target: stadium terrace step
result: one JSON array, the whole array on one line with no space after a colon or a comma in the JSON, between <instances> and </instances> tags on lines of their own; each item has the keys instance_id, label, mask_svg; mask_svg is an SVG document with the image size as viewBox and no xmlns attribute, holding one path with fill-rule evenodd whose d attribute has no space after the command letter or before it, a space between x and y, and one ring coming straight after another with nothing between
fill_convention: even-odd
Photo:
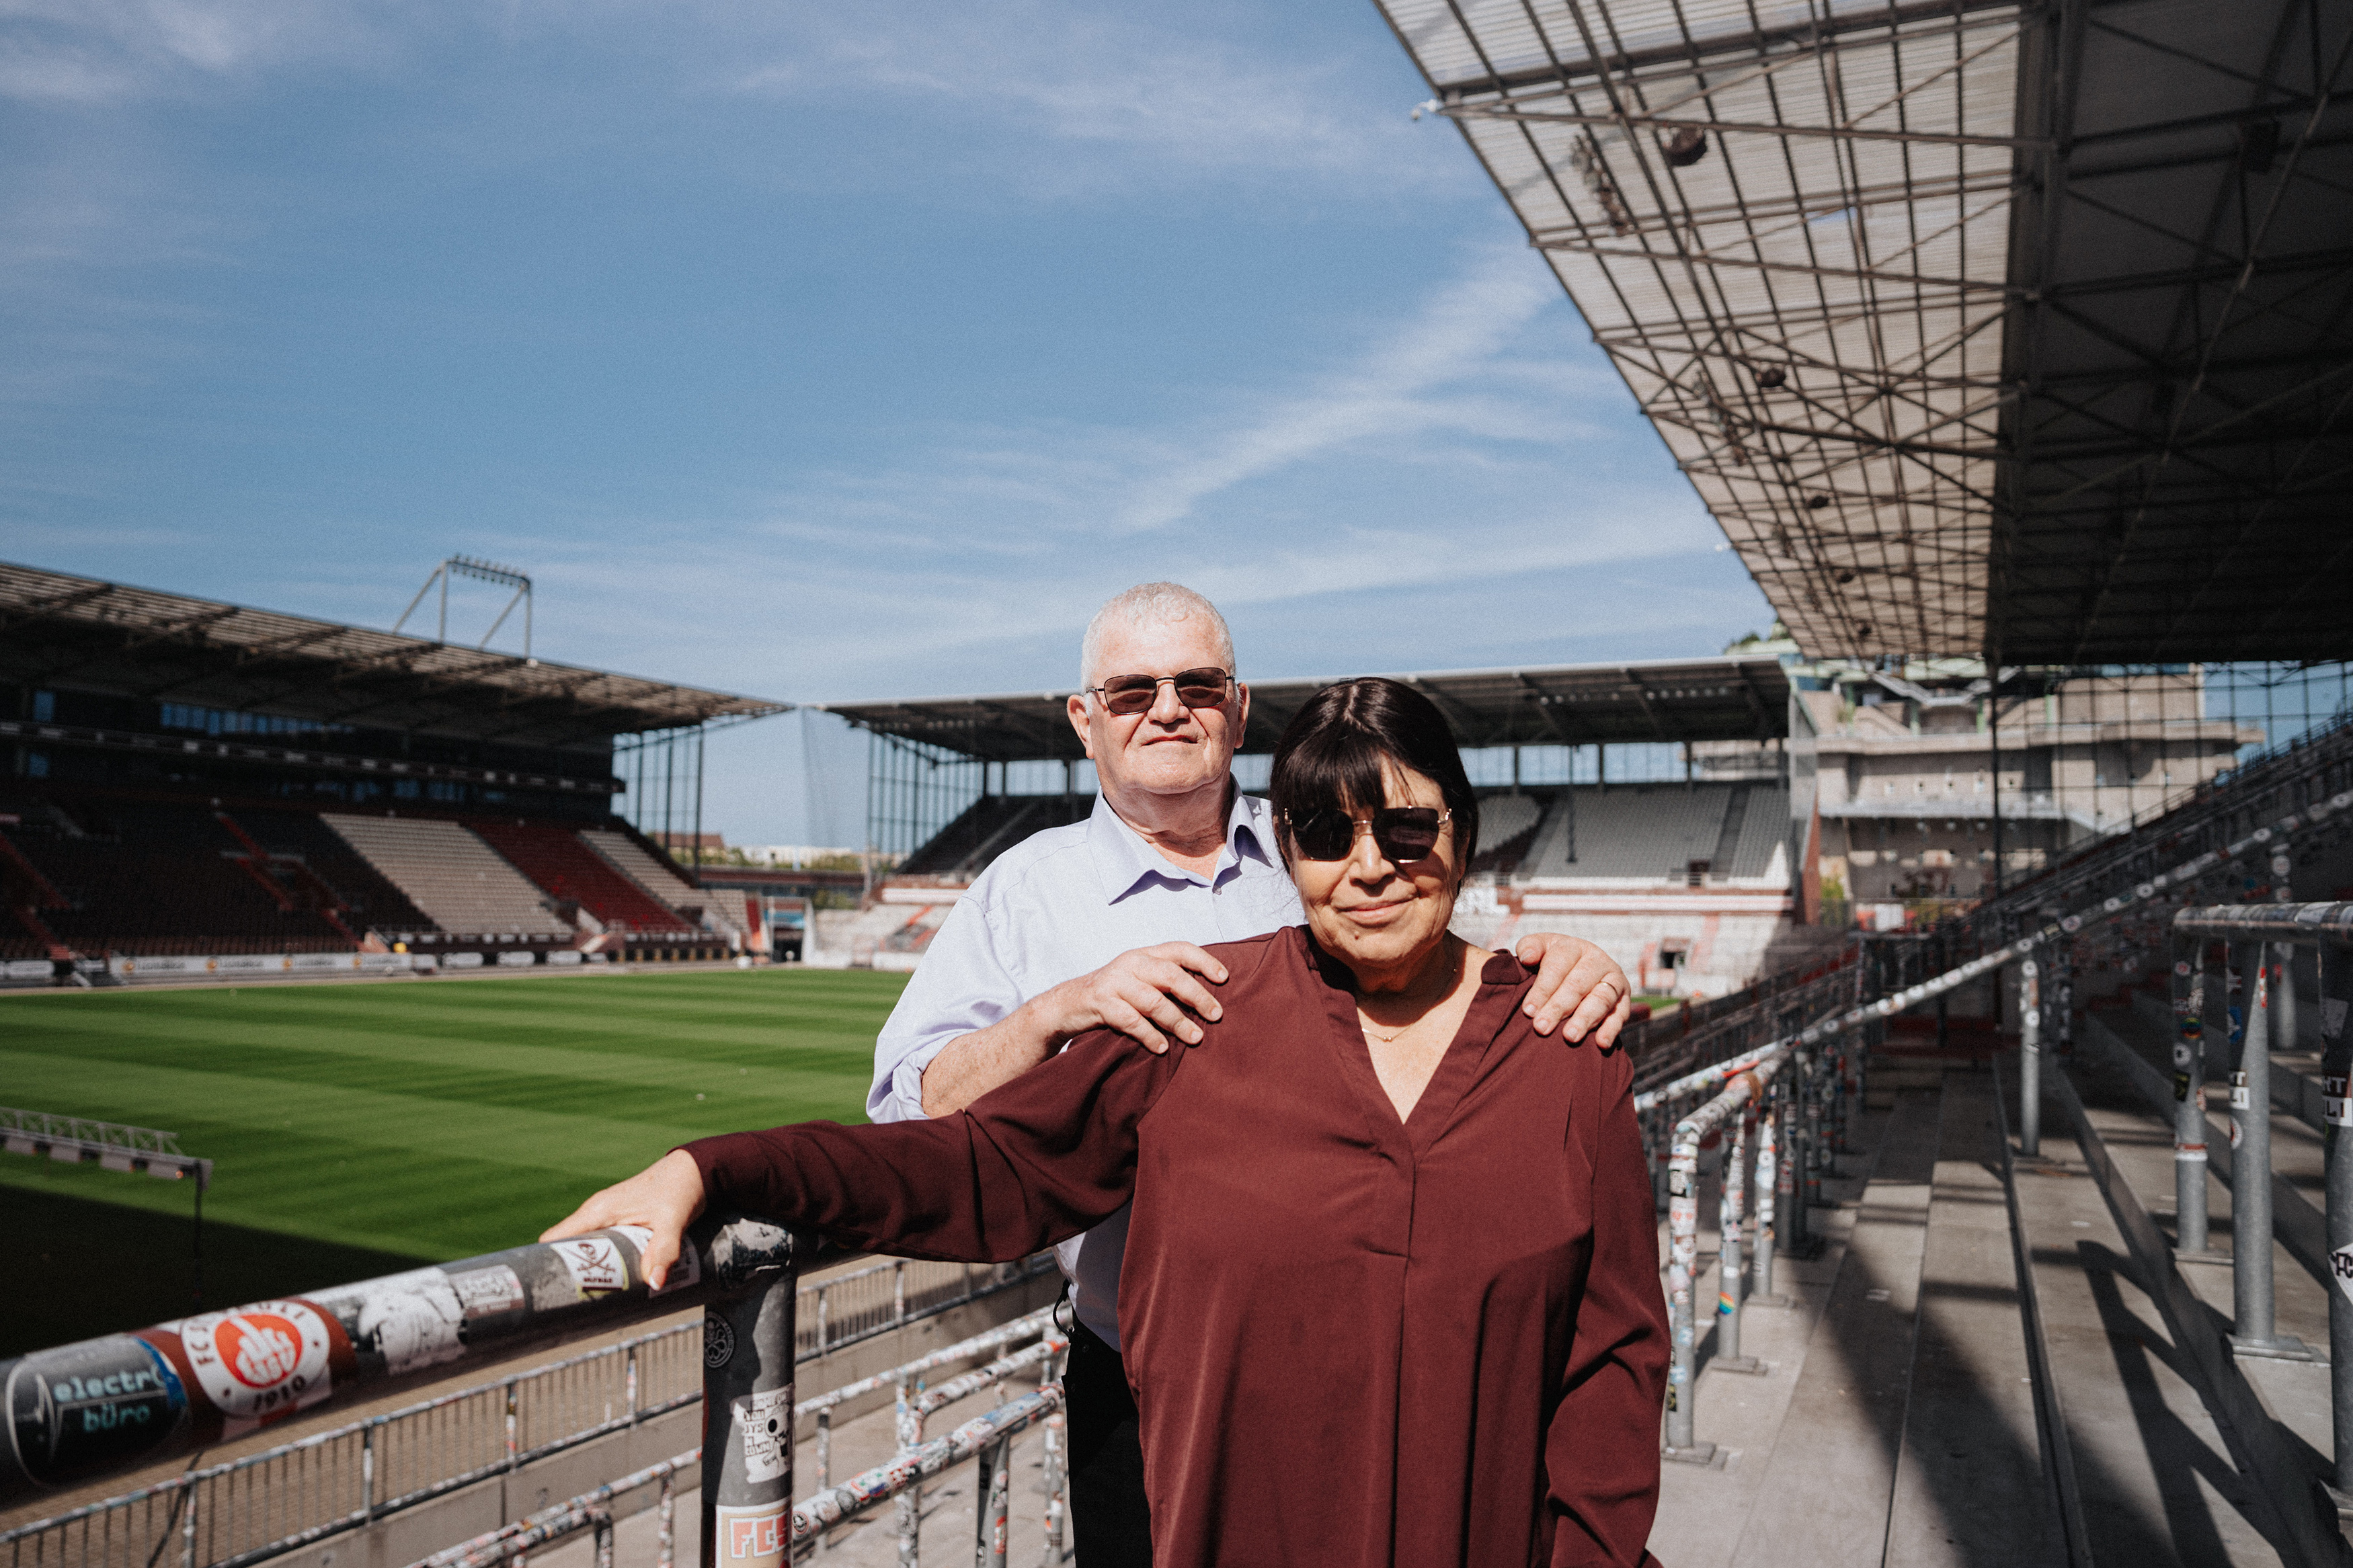
<instances>
[{"instance_id":1,"label":"stadium terrace step","mask_svg":"<svg viewBox=\"0 0 2353 1568\"><path fill-rule=\"evenodd\" d=\"M1823 1183L1830 1207L1815 1213L1827 1246L1814 1261L1777 1260L1776 1285L1791 1305L1747 1310L1741 1348L1765 1363L1763 1377L1702 1369L1697 1405L1702 1435L1722 1445L1718 1466L1667 1465L1653 1552L1679 1567L1881 1562L1904 1564L2043 1560L2042 1510L2018 1502L2043 1496L1994 1127L1992 1074L1959 1065L1929 1069L1905 1063L1907 1083L1854 1118L1855 1147L1841 1156L1841 1176Z\"/></svg>"},{"instance_id":2,"label":"stadium terrace step","mask_svg":"<svg viewBox=\"0 0 2353 1568\"><path fill-rule=\"evenodd\" d=\"M545 907L539 890L480 837L459 824L429 819L322 813L322 819L445 931L471 935L500 933L569 938L573 930Z\"/></svg>"},{"instance_id":3,"label":"stadium terrace step","mask_svg":"<svg viewBox=\"0 0 2353 1568\"><path fill-rule=\"evenodd\" d=\"M649 896L564 825L484 818L469 823L470 829L554 900L584 908L607 928L618 924L633 931L691 934L695 927L675 910Z\"/></svg>"},{"instance_id":4,"label":"stadium terrace step","mask_svg":"<svg viewBox=\"0 0 2353 1568\"><path fill-rule=\"evenodd\" d=\"M2313 1509L2309 1483L2326 1474L2330 1440L2327 1364L2203 1353L2184 1331L2219 1350L2231 1318L2232 1279L2229 1265L2172 1258L2172 1131L2150 1100L2148 1075L2133 1068L2140 1047L2115 1037L2108 1026L2132 1015L2119 1008L2083 1019L2077 1057L2063 1068L2121 1195L2162 1226L2156 1268L2187 1289L2171 1300L2207 1310L2202 1323L2168 1312L2168 1286L2135 1250L2073 1126L2064 1089L2044 1097L2042 1160L2018 1163L2019 1213L2061 1395L2066 1437L2089 1533L2103 1561L2262 1563L2305 1561L2282 1508ZM2327 1288L2283 1247L2274 1256L2280 1331L2326 1345ZM2211 1193L2211 1247L2225 1253L2232 1243L2225 1159L2216 1160ZM2274 1153L2283 1173L2303 1163L2285 1120L2274 1122ZM2254 1413L2255 1431L2231 1418L2232 1408ZM2243 1383L2236 1393L2217 1384L2218 1377Z\"/></svg>"},{"instance_id":5,"label":"stadium terrace step","mask_svg":"<svg viewBox=\"0 0 2353 1568\"><path fill-rule=\"evenodd\" d=\"M744 935L726 912L730 899L692 887L668 861L629 833L600 828L581 829L577 837L654 901L683 915L684 910L700 906L712 916L712 922L721 932L741 942Z\"/></svg>"}]
</instances>

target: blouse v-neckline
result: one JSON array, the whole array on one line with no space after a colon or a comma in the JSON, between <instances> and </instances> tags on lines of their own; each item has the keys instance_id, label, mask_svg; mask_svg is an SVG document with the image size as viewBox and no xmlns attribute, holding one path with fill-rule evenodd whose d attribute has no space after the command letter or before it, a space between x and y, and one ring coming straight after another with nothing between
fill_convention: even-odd
<instances>
[{"instance_id":1,"label":"blouse v-neckline","mask_svg":"<svg viewBox=\"0 0 2353 1568\"><path fill-rule=\"evenodd\" d=\"M1524 973L1508 955L1492 955L1482 969L1478 985L1451 1039L1408 1115L1402 1118L1379 1078L1360 1024L1352 975L1345 964L1319 947L1303 926L1299 934L1325 986L1327 1039L1337 1056L1341 1073L1363 1105L1379 1143L1399 1137L1414 1157L1425 1153L1451 1121L1476 1076L1478 1066L1499 1029L1492 1013L1499 996L1515 990ZM1494 972L1499 962L1512 966L1510 978L1499 977Z\"/></svg>"}]
</instances>

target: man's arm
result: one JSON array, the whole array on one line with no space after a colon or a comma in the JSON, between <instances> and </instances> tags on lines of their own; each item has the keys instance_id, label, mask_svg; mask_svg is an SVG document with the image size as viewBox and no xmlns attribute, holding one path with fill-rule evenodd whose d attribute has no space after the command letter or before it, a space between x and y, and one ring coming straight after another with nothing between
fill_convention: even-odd
<instances>
[{"instance_id":1,"label":"man's arm","mask_svg":"<svg viewBox=\"0 0 2353 1568\"><path fill-rule=\"evenodd\" d=\"M1523 964L1538 970L1522 1008L1534 1019L1536 1034L1546 1035L1566 1017L1563 1039L1574 1044L1590 1036L1603 1049L1612 1046L1630 1016L1633 990L1620 966L1598 946L1587 941L1559 933L1541 932L1525 936L1516 944L1515 955Z\"/></svg>"},{"instance_id":2,"label":"man's arm","mask_svg":"<svg viewBox=\"0 0 2353 1568\"><path fill-rule=\"evenodd\" d=\"M922 1109L928 1118L954 1114L977 1098L1052 1057L1077 1035L1100 1026L1117 1029L1156 1055L1167 1051L1172 1038L1191 1046L1204 1037L1195 1016L1217 1021L1222 1008L1201 981L1221 985L1228 976L1225 967L1194 943L1172 942L1124 953L1104 967L1044 991L994 1024L951 1039L922 1070Z\"/></svg>"}]
</instances>

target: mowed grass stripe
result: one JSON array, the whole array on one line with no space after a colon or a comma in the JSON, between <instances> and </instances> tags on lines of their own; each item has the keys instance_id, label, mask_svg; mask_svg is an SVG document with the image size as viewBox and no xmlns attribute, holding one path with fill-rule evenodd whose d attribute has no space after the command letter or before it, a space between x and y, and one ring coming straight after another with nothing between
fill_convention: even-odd
<instances>
[{"instance_id":1,"label":"mowed grass stripe","mask_svg":"<svg viewBox=\"0 0 2353 1568\"><path fill-rule=\"evenodd\" d=\"M527 1239L595 1186L626 1174L675 1142L713 1132L819 1117L860 1121L873 1037L904 982L900 976L781 971L84 994L12 998L0 1005L0 1078L11 1103L172 1129L186 1149L219 1162L207 1215L263 1229L431 1258L459 1257ZM0 1157L0 1185L49 1189L132 1207L185 1213L187 1190L87 1168Z\"/></svg>"},{"instance_id":2,"label":"mowed grass stripe","mask_svg":"<svg viewBox=\"0 0 2353 1568\"><path fill-rule=\"evenodd\" d=\"M170 1041L132 1038L78 1018L57 1033L80 1037L76 1061L111 1061L137 1068L185 1068L200 1062L202 1070L301 1083L332 1081L364 1089L429 1099L576 1111L581 1096L611 1105L611 1113L634 1120L694 1093L751 1089L791 1104L828 1094L839 1079L870 1072L871 1052L794 1050L771 1038L746 1058L762 1065L743 1068L706 1058L654 1058L504 1043L474 1034L447 1037L422 1037L375 1030L227 1019L186 1020ZM617 1099L615 1089L641 1092Z\"/></svg>"}]
</instances>

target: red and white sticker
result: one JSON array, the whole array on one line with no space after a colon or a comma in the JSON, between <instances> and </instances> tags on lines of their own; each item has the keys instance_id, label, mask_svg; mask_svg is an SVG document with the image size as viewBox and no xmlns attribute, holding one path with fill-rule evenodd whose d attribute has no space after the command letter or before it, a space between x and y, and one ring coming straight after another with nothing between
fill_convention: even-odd
<instances>
[{"instance_id":1,"label":"red and white sticker","mask_svg":"<svg viewBox=\"0 0 2353 1568\"><path fill-rule=\"evenodd\" d=\"M552 1245L584 1297L625 1290L628 1283L627 1266L618 1245L609 1237L593 1236L555 1242Z\"/></svg>"},{"instance_id":2,"label":"red and white sticker","mask_svg":"<svg viewBox=\"0 0 2353 1568\"><path fill-rule=\"evenodd\" d=\"M320 1312L300 1301L276 1300L187 1320L179 1326L181 1341L200 1386L216 1407L232 1417L262 1418L311 1405L325 1398L331 1390L329 1359L332 1342L328 1324Z\"/></svg>"},{"instance_id":3,"label":"red and white sticker","mask_svg":"<svg viewBox=\"0 0 2353 1568\"><path fill-rule=\"evenodd\" d=\"M730 1568L782 1568L789 1545L789 1501L782 1500L747 1507L716 1507L715 1532L720 1545L720 1561Z\"/></svg>"}]
</instances>

